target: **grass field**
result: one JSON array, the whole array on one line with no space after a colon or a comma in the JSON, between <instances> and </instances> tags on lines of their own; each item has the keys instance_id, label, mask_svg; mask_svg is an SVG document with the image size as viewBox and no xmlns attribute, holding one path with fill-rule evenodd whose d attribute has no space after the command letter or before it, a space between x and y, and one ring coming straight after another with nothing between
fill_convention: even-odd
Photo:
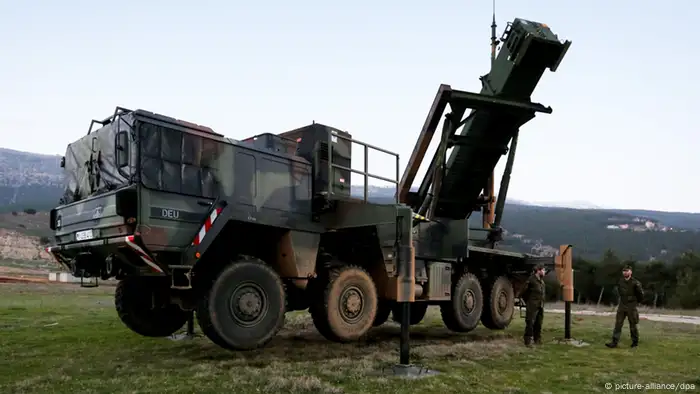
<instances>
[{"instance_id":1,"label":"grass field","mask_svg":"<svg viewBox=\"0 0 700 394\"><path fill-rule=\"evenodd\" d=\"M412 362L440 371L439 375L417 380L405 380L376 374L398 361L398 327L392 323L376 329L361 343L341 345L327 342L316 331L305 313L289 314L285 329L264 350L242 353L223 351L202 337L189 341L143 338L127 330L116 317L112 302L113 287L82 289L72 285L0 284L0 393L362 393L577 393L606 392L605 384L687 384L677 392L698 392L700 388L700 326L643 321L640 327L642 342L638 349L630 349L628 328L624 329L621 349L608 349L603 345L610 337L613 321L606 317L574 316L572 331L575 338L589 342L591 346L577 347L556 342L563 337L563 315L546 314L544 330L545 344L534 349L520 345L524 320L516 316L511 327L503 331L491 331L480 327L468 335L456 335L444 329L436 311L431 311L425 321L412 329Z\"/></svg>"}]
</instances>

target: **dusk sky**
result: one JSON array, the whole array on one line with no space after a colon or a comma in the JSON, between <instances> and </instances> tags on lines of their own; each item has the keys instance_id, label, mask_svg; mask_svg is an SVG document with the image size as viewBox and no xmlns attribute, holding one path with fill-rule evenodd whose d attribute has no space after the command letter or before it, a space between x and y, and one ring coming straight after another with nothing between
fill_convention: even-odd
<instances>
[{"instance_id":1,"label":"dusk sky","mask_svg":"<svg viewBox=\"0 0 700 394\"><path fill-rule=\"evenodd\" d=\"M479 76L489 72L489 44L492 1L356 1L347 3L320 1L80 1L0 1L0 130L2 147L45 154L63 154L67 144L85 134L91 119L108 117L116 107L141 108L212 127L229 138L240 139L265 132L279 133L317 121L351 132L354 138L400 153L402 172L440 83L462 90L480 91ZM548 24L556 35L574 42L556 74L547 70L531 99L553 108L553 114L540 114L522 129L509 197L525 201L566 203L583 202L604 207L700 212L699 137L694 107L700 100L700 45L694 35L700 3L685 1L531 1L497 0L498 37L509 22L518 17ZM386 157L371 155L371 171L387 176L394 172L393 162ZM353 167L361 168L362 154L357 153ZM497 169L499 177L506 159L504 155Z\"/></svg>"}]
</instances>

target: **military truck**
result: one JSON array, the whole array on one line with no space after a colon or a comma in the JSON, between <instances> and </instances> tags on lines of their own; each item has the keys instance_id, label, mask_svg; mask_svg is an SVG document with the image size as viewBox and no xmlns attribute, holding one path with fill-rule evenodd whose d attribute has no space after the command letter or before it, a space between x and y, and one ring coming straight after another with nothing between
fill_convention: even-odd
<instances>
[{"instance_id":1,"label":"military truck","mask_svg":"<svg viewBox=\"0 0 700 394\"><path fill-rule=\"evenodd\" d=\"M166 337L180 329L194 312L204 335L223 348L242 351L264 346L281 329L287 312L308 309L317 330L329 340L341 342L356 341L373 327L406 314L412 325L421 322L429 305L438 305L445 325L456 333L472 331L480 322L490 329L505 329L512 320L517 294L535 263L554 264L554 258L508 252L495 248L503 230L494 221L481 228L469 228L468 217L493 201L482 193L490 174L521 126L539 113L551 113L551 108L530 101L530 96L546 68L555 72L571 42L561 42L546 25L517 18L501 37L503 44L490 73L482 77L482 93L469 93L441 84L402 178L399 179L399 155L357 140L341 129L317 123L278 134L265 133L241 140L230 139L207 127L143 110L116 109L107 119L92 121L87 135L68 145L62 165L66 175L66 192L59 206L51 211L50 224L55 233L55 245L46 249L67 269L80 278L119 279L115 294L116 311L127 328L148 337ZM444 116L440 144L418 191L410 189L429 143L448 104L451 111ZM397 163L395 180L368 173L367 151L381 151ZM366 190L371 177L397 184L395 202L373 202ZM364 171L351 169L353 143L364 149ZM350 195L352 175L362 178L365 190L361 197Z\"/></svg>"}]
</instances>

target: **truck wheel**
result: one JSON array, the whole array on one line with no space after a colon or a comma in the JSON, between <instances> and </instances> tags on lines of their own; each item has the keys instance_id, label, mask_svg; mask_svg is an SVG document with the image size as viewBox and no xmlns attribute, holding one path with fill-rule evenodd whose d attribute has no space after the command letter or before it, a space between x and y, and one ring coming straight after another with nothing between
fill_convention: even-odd
<instances>
[{"instance_id":1,"label":"truck wheel","mask_svg":"<svg viewBox=\"0 0 700 394\"><path fill-rule=\"evenodd\" d=\"M452 292L452 299L440 305L442 319L448 329L455 332L465 333L474 330L479 322L483 307L483 295L481 286L477 277L470 273L465 273L457 282L454 286Z\"/></svg>"},{"instance_id":2,"label":"truck wheel","mask_svg":"<svg viewBox=\"0 0 700 394\"><path fill-rule=\"evenodd\" d=\"M491 285L486 288L485 296L486 304L482 314L481 321L484 326L490 329L499 330L507 328L512 320L514 312L514 304L515 300L513 287L509 279L504 276L500 276L495 279Z\"/></svg>"},{"instance_id":3,"label":"truck wheel","mask_svg":"<svg viewBox=\"0 0 700 394\"><path fill-rule=\"evenodd\" d=\"M197 315L198 322L204 334L217 345L230 350L251 350L263 346L272 339L284 324L286 305L286 296L283 284L278 274L261 260L253 258L248 258L235 262L223 269L214 280L212 284L198 304Z\"/></svg>"},{"instance_id":4,"label":"truck wheel","mask_svg":"<svg viewBox=\"0 0 700 394\"><path fill-rule=\"evenodd\" d=\"M392 310L390 301L382 299L380 299L377 306L377 312L373 324L374 328L382 325L387 321Z\"/></svg>"},{"instance_id":5,"label":"truck wheel","mask_svg":"<svg viewBox=\"0 0 700 394\"><path fill-rule=\"evenodd\" d=\"M189 314L173 304L153 307L151 301L156 293L163 288L162 282L150 278L134 277L127 277L117 284L115 292L115 308L120 319L129 329L138 334L148 337L165 337L171 335L181 328L187 322Z\"/></svg>"},{"instance_id":6,"label":"truck wheel","mask_svg":"<svg viewBox=\"0 0 700 394\"><path fill-rule=\"evenodd\" d=\"M328 274L328 278L319 301L315 302L310 309L311 314L315 327L326 339L337 342L348 342L356 340L361 337L373 326L377 313L377 304L378 296L375 284L367 272L355 265L332 269Z\"/></svg>"},{"instance_id":7,"label":"truck wheel","mask_svg":"<svg viewBox=\"0 0 700 394\"><path fill-rule=\"evenodd\" d=\"M428 308L428 304L424 302L414 302L410 303L409 324L412 325L416 325L420 323L424 318ZM392 310L392 317L394 321L400 324L402 315L402 307L401 303L396 303Z\"/></svg>"}]
</instances>

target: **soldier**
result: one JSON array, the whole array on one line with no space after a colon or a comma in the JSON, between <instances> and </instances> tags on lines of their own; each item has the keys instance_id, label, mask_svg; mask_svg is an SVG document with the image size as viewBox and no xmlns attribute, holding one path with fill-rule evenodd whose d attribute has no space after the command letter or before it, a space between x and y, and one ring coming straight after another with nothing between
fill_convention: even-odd
<instances>
[{"instance_id":1,"label":"soldier","mask_svg":"<svg viewBox=\"0 0 700 394\"><path fill-rule=\"evenodd\" d=\"M632 342L631 347L638 347L639 335L637 325L639 322L639 314L637 308L637 304L642 302L644 295L641 283L637 279L632 277L632 270L631 266L627 265L622 269L623 276L618 283L617 288L620 299L616 315L615 325L611 342L605 344L608 348L613 348L617 347L620 337L625 317L627 317L629 323Z\"/></svg>"},{"instance_id":2,"label":"soldier","mask_svg":"<svg viewBox=\"0 0 700 394\"><path fill-rule=\"evenodd\" d=\"M543 319L545 294L545 284L543 278L545 274L545 270L543 264L538 264L534 269L533 273L528 279L522 294L526 305L526 325L524 337L524 342L526 346L530 346L532 341L537 345L541 344L541 332Z\"/></svg>"}]
</instances>

